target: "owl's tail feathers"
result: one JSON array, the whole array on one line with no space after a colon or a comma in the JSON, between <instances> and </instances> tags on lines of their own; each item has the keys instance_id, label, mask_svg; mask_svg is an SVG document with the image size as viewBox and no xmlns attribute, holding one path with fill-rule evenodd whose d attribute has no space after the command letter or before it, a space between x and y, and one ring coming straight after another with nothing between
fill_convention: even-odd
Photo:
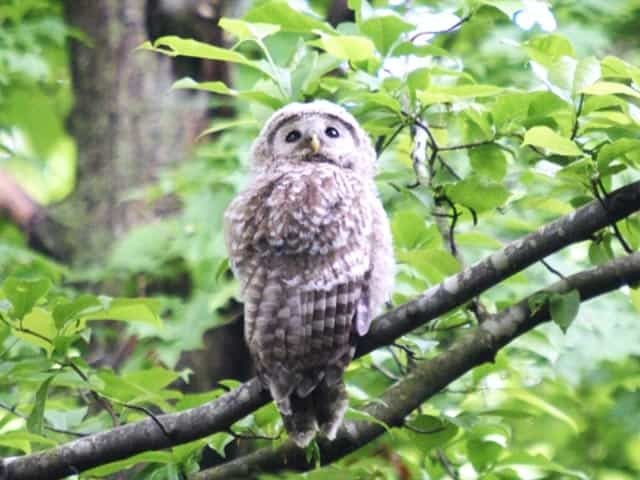
<instances>
[{"instance_id":1,"label":"owl's tail feathers","mask_svg":"<svg viewBox=\"0 0 640 480\"><path fill-rule=\"evenodd\" d=\"M324 379L312 393L312 395L316 409L316 417L322 434L330 440L335 440L338 429L342 424L345 413L348 407L348 399L345 385L342 378L338 378L332 383Z\"/></svg>"},{"instance_id":2,"label":"owl's tail feathers","mask_svg":"<svg viewBox=\"0 0 640 480\"><path fill-rule=\"evenodd\" d=\"M318 426L313 399L311 396L300 398L295 393L290 396L291 413L287 415L281 412L284 425L291 439L301 448L308 446L315 436L318 430Z\"/></svg>"}]
</instances>

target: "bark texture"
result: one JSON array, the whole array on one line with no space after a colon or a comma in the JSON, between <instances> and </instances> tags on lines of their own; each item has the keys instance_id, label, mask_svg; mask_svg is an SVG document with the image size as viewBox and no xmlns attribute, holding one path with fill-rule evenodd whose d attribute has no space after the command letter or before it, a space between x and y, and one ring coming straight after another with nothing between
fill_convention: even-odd
<instances>
[{"instance_id":1,"label":"bark texture","mask_svg":"<svg viewBox=\"0 0 640 480\"><path fill-rule=\"evenodd\" d=\"M98 2L87 0L68 0L64 2L65 15L68 23L86 34L86 41L71 40L71 69L75 100L75 104L69 119L69 130L76 140L78 149L77 184L72 196L54 212L69 228L69 240L74 246L74 257L78 260L99 260L101 252L106 252L115 239L135 225L148 222L174 205L163 203L151 206L143 201L130 199L133 190L155 180L162 169L175 165L186 157L191 143L203 125L206 109L206 97L188 92L168 92L174 79L170 59L135 51L136 47L147 39L146 0L105 0Z\"/></svg>"}]
</instances>

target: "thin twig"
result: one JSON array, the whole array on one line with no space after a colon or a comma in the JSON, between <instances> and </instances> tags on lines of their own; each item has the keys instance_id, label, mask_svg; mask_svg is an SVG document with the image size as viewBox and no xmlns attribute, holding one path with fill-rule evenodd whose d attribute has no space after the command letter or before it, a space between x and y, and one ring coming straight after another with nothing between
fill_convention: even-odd
<instances>
[{"instance_id":1,"label":"thin twig","mask_svg":"<svg viewBox=\"0 0 640 480\"><path fill-rule=\"evenodd\" d=\"M274 441L280 439L282 435L282 431L279 432L277 436L271 436L259 435L252 431L249 435L243 433L243 434L235 432L230 428L226 431L236 439L251 440L267 440Z\"/></svg>"},{"instance_id":2,"label":"thin twig","mask_svg":"<svg viewBox=\"0 0 640 480\"><path fill-rule=\"evenodd\" d=\"M600 178L592 179L592 185L594 193L596 197L605 211L609 210L607 203L608 201L608 194ZM610 223L612 227L615 235L625 252L629 254L633 253L633 250L628 244L622 235L615 221ZM600 195L600 189L602 192L603 196Z\"/></svg>"},{"instance_id":3,"label":"thin twig","mask_svg":"<svg viewBox=\"0 0 640 480\"><path fill-rule=\"evenodd\" d=\"M119 404L127 408L140 411L144 413L153 420L154 423L158 426L165 436L170 439L172 438L171 434L165 427L162 423L152 411L146 407L122 402L116 402Z\"/></svg>"},{"instance_id":4,"label":"thin twig","mask_svg":"<svg viewBox=\"0 0 640 480\"><path fill-rule=\"evenodd\" d=\"M94 401L110 414L114 426L119 426L120 422L111 404L107 399L103 397L90 387L89 389L90 395L93 397ZM82 371L71 359L67 363L63 363L62 366L67 366L71 368L84 382L88 384L89 380L87 376Z\"/></svg>"},{"instance_id":5,"label":"thin twig","mask_svg":"<svg viewBox=\"0 0 640 480\"><path fill-rule=\"evenodd\" d=\"M579 123L578 121L580 116L582 112L584 101L584 94L581 94L579 98L578 109L577 107L575 122L573 126L572 133L570 137L571 140L574 140L577 134Z\"/></svg>"},{"instance_id":6,"label":"thin twig","mask_svg":"<svg viewBox=\"0 0 640 480\"><path fill-rule=\"evenodd\" d=\"M64 434L80 438L90 435L86 433L76 432L64 429L57 428L49 425L44 425L44 428L53 432ZM26 420L28 419L28 416L22 414L17 411L17 406L11 407L7 405L0 402L0 409L2 409L21 419Z\"/></svg>"},{"instance_id":7,"label":"thin twig","mask_svg":"<svg viewBox=\"0 0 640 480\"><path fill-rule=\"evenodd\" d=\"M436 450L436 454L441 465L448 475L454 480L459 480L460 476L458 474L451 464L448 458L445 454L441 447Z\"/></svg>"},{"instance_id":8,"label":"thin twig","mask_svg":"<svg viewBox=\"0 0 640 480\"><path fill-rule=\"evenodd\" d=\"M541 259L540 261L545 267L548 271L562 279L566 279L566 277L559 271L551 266L545 259Z\"/></svg>"},{"instance_id":9,"label":"thin twig","mask_svg":"<svg viewBox=\"0 0 640 480\"><path fill-rule=\"evenodd\" d=\"M451 26L446 29L442 30L432 31L423 31L419 32L413 36L409 39L412 43L422 36L429 35L435 35L440 34L449 33L453 31L472 18L472 14L468 14L467 16L463 17L457 22Z\"/></svg>"},{"instance_id":10,"label":"thin twig","mask_svg":"<svg viewBox=\"0 0 640 480\"><path fill-rule=\"evenodd\" d=\"M393 142L401 131L406 127L402 124L394 131L385 143L386 136L379 137L378 141L382 141L380 145L376 141L376 155L379 157Z\"/></svg>"}]
</instances>

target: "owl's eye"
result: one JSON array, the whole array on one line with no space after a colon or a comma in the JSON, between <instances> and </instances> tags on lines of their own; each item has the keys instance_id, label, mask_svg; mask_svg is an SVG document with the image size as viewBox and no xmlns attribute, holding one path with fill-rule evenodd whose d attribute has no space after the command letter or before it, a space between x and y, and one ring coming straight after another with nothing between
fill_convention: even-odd
<instances>
[{"instance_id":1,"label":"owl's eye","mask_svg":"<svg viewBox=\"0 0 640 480\"><path fill-rule=\"evenodd\" d=\"M292 130L286 135L285 140L288 143L292 143L298 141L301 137L301 132L298 130Z\"/></svg>"},{"instance_id":2,"label":"owl's eye","mask_svg":"<svg viewBox=\"0 0 640 480\"><path fill-rule=\"evenodd\" d=\"M339 131L336 128L332 127L327 127L325 131L325 133L328 137L333 138L338 138L340 135Z\"/></svg>"}]
</instances>

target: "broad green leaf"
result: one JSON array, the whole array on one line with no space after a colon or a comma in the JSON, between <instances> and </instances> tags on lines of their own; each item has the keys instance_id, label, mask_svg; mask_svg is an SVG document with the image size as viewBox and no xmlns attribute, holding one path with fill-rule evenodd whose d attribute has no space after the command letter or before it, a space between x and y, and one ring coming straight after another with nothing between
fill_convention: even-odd
<instances>
[{"instance_id":1,"label":"broad green leaf","mask_svg":"<svg viewBox=\"0 0 640 480\"><path fill-rule=\"evenodd\" d=\"M573 141L568 138L563 137L549 128L544 126L537 126L528 130L525 134L522 146L531 145L536 147L543 148L552 153L567 156L579 156L583 154L580 149Z\"/></svg>"},{"instance_id":2,"label":"broad green leaf","mask_svg":"<svg viewBox=\"0 0 640 480\"><path fill-rule=\"evenodd\" d=\"M361 32L373 41L378 51L383 55L387 55L392 47L399 39L402 34L415 29L414 25L404 20L400 17L395 15L386 15L382 16L369 18L360 24L359 28Z\"/></svg>"},{"instance_id":3,"label":"broad green leaf","mask_svg":"<svg viewBox=\"0 0 640 480\"><path fill-rule=\"evenodd\" d=\"M254 63L238 52L190 39L186 39L176 36L164 36L157 39L152 43L149 41L145 42L138 48L144 50L149 50L171 56L186 56L211 60L216 60L242 64L250 66Z\"/></svg>"},{"instance_id":4,"label":"broad green leaf","mask_svg":"<svg viewBox=\"0 0 640 480\"><path fill-rule=\"evenodd\" d=\"M402 41L395 46L387 55L394 57L405 55L414 55L422 57L427 56L447 57L449 53L446 49L429 44L423 45L416 45L415 43L408 41Z\"/></svg>"},{"instance_id":5,"label":"broad green leaf","mask_svg":"<svg viewBox=\"0 0 640 480\"><path fill-rule=\"evenodd\" d=\"M532 455L528 453L518 452L510 452L505 457L500 459L498 466L494 467L494 471L502 472L503 471L509 475L505 478L519 478L521 477L512 475L518 467L522 467L526 469L525 471L544 472L552 472L557 474L562 478L575 478L581 480L592 480L591 476L577 470L571 470L553 462L543 455ZM541 478L538 474L537 478ZM548 476L542 477L547 478Z\"/></svg>"},{"instance_id":6,"label":"broad green leaf","mask_svg":"<svg viewBox=\"0 0 640 480\"><path fill-rule=\"evenodd\" d=\"M193 89L207 91L214 93L226 95L234 95L238 92L228 87L223 81L202 82L198 82L189 77L185 77L174 82L171 88L174 89Z\"/></svg>"},{"instance_id":7,"label":"broad green leaf","mask_svg":"<svg viewBox=\"0 0 640 480\"><path fill-rule=\"evenodd\" d=\"M475 173L495 181L501 181L507 173L507 162L506 155L503 150L494 145L486 145L480 147L474 148L469 151L469 156L472 168Z\"/></svg>"},{"instance_id":8,"label":"broad green leaf","mask_svg":"<svg viewBox=\"0 0 640 480\"><path fill-rule=\"evenodd\" d=\"M53 317L51 313L43 308L35 307L28 314L23 317L22 321L17 324L13 334L27 342L42 348L49 354L53 351L53 341L57 331Z\"/></svg>"},{"instance_id":9,"label":"broad green leaf","mask_svg":"<svg viewBox=\"0 0 640 480\"><path fill-rule=\"evenodd\" d=\"M167 451L148 451L120 461L114 462L91 469L84 473L88 478L97 477L104 477L124 470L132 466L139 464L150 463L169 464L173 462L173 455Z\"/></svg>"},{"instance_id":10,"label":"broad green leaf","mask_svg":"<svg viewBox=\"0 0 640 480\"><path fill-rule=\"evenodd\" d=\"M40 435L43 433L44 425L44 414L46 401L48 396L50 383L56 377L52 375L49 377L41 384L36 393L32 410L27 419L26 423L28 430L32 433Z\"/></svg>"},{"instance_id":11,"label":"broad green leaf","mask_svg":"<svg viewBox=\"0 0 640 480\"><path fill-rule=\"evenodd\" d=\"M224 30L231 33L237 37L239 41L243 41L252 39L261 40L281 30L279 25L268 23L247 22L239 19L227 18L221 18L218 25Z\"/></svg>"},{"instance_id":12,"label":"broad green leaf","mask_svg":"<svg viewBox=\"0 0 640 480\"><path fill-rule=\"evenodd\" d=\"M569 40L562 36L557 34L549 34L536 37L524 44L525 49L533 60L547 67L555 63L563 57L568 57L575 58L576 54Z\"/></svg>"},{"instance_id":13,"label":"broad green leaf","mask_svg":"<svg viewBox=\"0 0 640 480\"><path fill-rule=\"evenodd\" d=\"M218 432L209 437L207 445L216 452L223 458L226 458L225 449L229 443L230 443L235 439L231 434L223 432Z\"/></svg>"},{"instance_id":14,"label":"broad green leaf","mask_svg":"<svg viewBox=\"0 0 640 480\"><path fill-rule=\"evenodd\" d=\"M375 47L373 43L369 38L352 35L333 35L327 34L319 30L313 32L319 34L320 38L309 43L314 46L321 48L331 55L339 59L347 60L355 62L369 59L374 57L375 53Z\"/></svg>"},{"instance_id":15,"label":"broad green leaf","mask_svg":"<svg viewBox=\"0 0 640 480\"><path fill-rule=\"evenodd\" d=\"M240 119L238 120L234 120L219 122L208 128L202 132L198 135L198 139L204 136L215 133L232 128L248 126L257 126L257 122L255 120L247 119Z\"/></svg>"},{"instance_id":16,"label":"broad green leaf","mask_svg":"<svg viewBox=\"0 0 640 480\"><path fill-rule=\"evenodd\" d=\"M522 10L524 6L523 2L520 0L476 0L472 2L472 5L477 5L478 7L484 5L492 7L498 10L504 14L510 19L514 18L516 13Z\"/></svg>"},{"instance_id":17,"label":"broad green leaf","mask_svg":"<svg viewBox=\"0 0 640 480\"><path fill-rule=\"evenodd\" d=\"M502 92L502 88L492 85L473 84L444 87L433 86L426 90L417 91L417 97L423 104L448 103L471 98L492 97L497 95Z\"/></svg>"},{"instance_id":18,"label":"broad green leaf","mask_svg":"<svg viewBox=\"0 0 640 480\"><path fill-rule=\"evenodd\" d=\"M564 294L552 294L549 300L549 307L552 319L565 333L576 317L580 306L580 294L576 289Z\"/></svg>"},{"instance_id":19,"label":"broad green leaf","mask_svg":"<svg viewBox=\"0 0 640 480\"><path fill-rule=\"evenodd\" d=\"M345 419L352 420L364 421L374 423L383 427L387 432L391 432L391 427L384 422L375 417L367 412L363 410L359 410L351 407L349 407L345 415Z\"/></svg>"},{"instance_id":20,"label":"broad green leaf","mask_svg":"<svg viewBox=\"0 0 640 480\"><path fill-rule=\"evenodd\" d=\"M392 222L393 239L396 245L403 248L413 249L425 246L437 246L440 244L439 235L435 226L431 227L427 227L425 218L415 211L407 210L400 210L393 215Z\"/></svg>"},{"instance_id":21,"label":"broad green leaf","mask_svg":"<svg viewBox=\"0 0 640 480\"><path fill-rule=\"evenodd\" d=\"M594 57L589 57L579 60L575 70L572 88L572 92L575 94L581 92L585 88L587 88L599 80L601 76L600 62Z\"/></svg>"},{"instance_id":22,"label":"broad green leaf","mask_svg":"<svg viewBox=\"0 0 640 480\"><path fill-rule=\"evenodd\" d=\"M593 95L609 95L614 94L627 95L636 98L640 98L640 91L634 89L624 84L613 82L601 81L582 89L582 93Z\"/></svg>"},{"instance_id":23,"label":"broad green leaf","mask_svg":"<svg viewBox=\"0 0 640 480\"><path fill-rule=\"evenodd\" d=\"M162 327L162 322L158 314L159 304L157 300L146 298L118 298L100 297L101 307L92 312L83 313L81 317L83 321L94 320L118 320L128 322L139 322L158 327Z\"/></svg>"},{"instance_id":24,"label":"broad green leaf","mask_svg":"<svg viewBox=\"0 0 640 480\"><path fill-rule=\"evenodd\" d=\"M22 279L14 277L9 277L2 283L2 291L13 307L13 316L17 318L21 318L26 314L31 311L37 301L45 295L51 286L51 282L48 278L30 279Z\"/></svg>"},{"instance_id":25,"label":"broad green leaf","mask_svg":"<svg viewBox=\"0 0 640 480\"><path fill-rule=\"evenodd\" d=\"M66 323L77 318L78 314L88 309L101 306L101 303L96 296L83 294L70 301L66 300L62 301L55 306L52 312L56 327L59 329L63 327Z\"/></svg>"},{"instance_id":26,"label":"broad green leaf","mask_svg":"<svg viewBox=\"0 0 640 480\"><path fill-rule=\"evenodd\" d=\"M633 80L636 84L640 84L640 68L632 65L614 56L606 56L601 62L602 73L604 78L620 78Z\"/></svg>"},{"instance_id":27,"label":"broad green leaf","mask_svg":"<svg viewBox=\"0 0 640 480\"><path fill-rule=\"evenodd\" d=\"M509 197L509 192L502 184L474 175L473 175L454 184L446 186L446 193L451 200L456 203L473 209L478 212L489 210L503 205Z\"/></svg>"},{"instance_id":28,"label":"broad green leaf","mask_svg":"<svg viewBox=\"0 0 640 480\"><path fill-rule=\"evenodd\" d=\"M467 454L476 471L483 472L495 463L504 449L503 446L493 441L481 440L477 438L470 438L467 442Z\"/></svg>"},{"instance_id":29,"label":"broad green leaf","mask_svg":"<svg viewBox=\"0 0 640 480\"><path fill-rule=\"evenodd\" d=\"M279 25L282 31L311 34L315 30L319 30L330 33L334 31L332 27L319 18L303 13L286 2L281 0L269 0L252 7L244 17L245 20L251 22L261 22Z\"/></svg>"},{"instance_id":30,"label":"broad green leaf","mask_svg":"<svg viewBox=\"0 0 640 480\"><path fill-rule=\"evenodd\" d=\"M590 262L595 265L600 265L608 262L615 258L611 243L611 237L606 237L599 241L593 241L590 243L588 253Z\"/></svg>"},{"instance_id":31,"label":"broad green leaf","mask_svg":"<svg viewBox=\"0 0 640 480\"><path fill-rule=\"evenodd\" d=\"M28 455L32 451L31 444L39 444L48 447L54 447L58 443L43 436L25 431L10 431L0 434L0 445L13 449L20 450Z\"/></svg>"},{"instance_id":32,"label":"broad green leaf","mask_svg":"<svg viewBox=\"0 0 640 480\"><path fill-rule=\"evenodd\" d=\"M347 4L348 8L354 11L354 15L356 20L356 23L359 24L364 20L368 18L375 12L367 0L347 0Z\"/></svg>"},{"instance_id":33,"label":"broad green leaf","mask_svg":"<svg viewBox=\"0 0 640 480\"><path fill-rule=\"evenodd\" d=\"M579 432L579 427L575 420L569 415L543 398L523 389L515 389L510 393L514 398L518 399L543 412L563 422L573 429L574 432Z\"/></svg>"},{"instance_id":34,"label":"broad green leaf","mask_svg":"<svg viewBox=\"0 0 640 480\"><path fill-rule=\"evenodd\" d=\"M454 438L460 429L451 422L445 419L430 415L419 415L407 422L409 427L402 430L415 445L419 447L422 452L426 453L433 448L446 446L447 442Z\"/></svg>"}]
</instances>

